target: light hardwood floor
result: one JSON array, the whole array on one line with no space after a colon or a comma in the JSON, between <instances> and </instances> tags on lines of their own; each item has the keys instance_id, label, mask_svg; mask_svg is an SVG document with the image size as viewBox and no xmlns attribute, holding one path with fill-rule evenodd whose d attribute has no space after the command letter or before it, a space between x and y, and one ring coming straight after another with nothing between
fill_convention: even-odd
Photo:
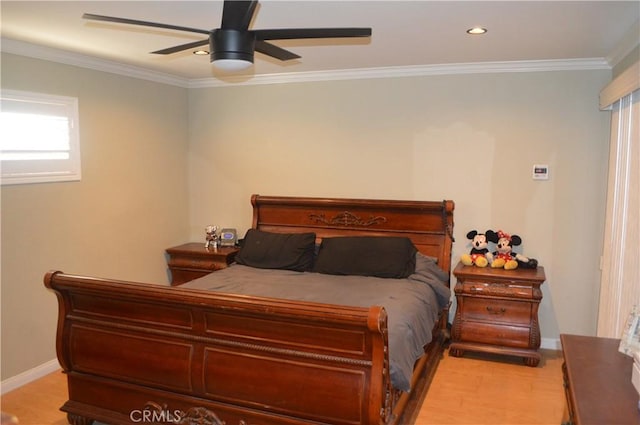
<instances>
[{"instance_id":1,"label":"light hardwood floor","mask_svg":"<svg viewBox=\"0 0 640 425\"><path fill-rule=\"evenodd\" d=\"M563 418L565 406L561 367L562 357L560 352L542 350L543 359L537 368L525 367L519 359L489 355L469 354L462 358L449 357L448 353L443 357L414 425L475 424L533 425L538 424L559 425ZM57 409L66 401L66 383L63 373L56 372L6 394L1 399L2 411L11 413L19 418L19 425L67 425L66 415Z\"/></svg>"},{"instance_id":2,"label":"light hardwood floor","mask_svg":"<svg viewBox=\"0 0 640 425\"><path fill-rule=\"evenodd\" d=\"M416 420L415 425L457 424L518 425L559 425L565 418L565 399L562 372L563 359L561 351L541 350L542 360L537 368L525 366L520 358L468 353L462 358L451 357L446 353L439 366Z\"/></svg>"}]
</instances>

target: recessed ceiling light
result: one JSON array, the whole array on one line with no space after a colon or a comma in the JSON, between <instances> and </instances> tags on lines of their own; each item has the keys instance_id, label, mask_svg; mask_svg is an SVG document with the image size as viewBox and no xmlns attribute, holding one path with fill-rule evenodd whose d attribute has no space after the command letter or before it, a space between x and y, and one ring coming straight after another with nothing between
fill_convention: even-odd
<instances>
[{"instance_id":1,"label":"recessed ceiling light","mask_svg":"<svg viewBox=\"0 0 640 425\"><path fill-rule=\"evenodd\" d=\"M466 32L469 34L474 35L478 35L485 34L487 31L487 29L480 27L475 27L468 29Z\"/></svg>"},{"instance_id":2,"label":"recessed ceiling light","mask_svg":"<svg viewBox=\"0 0 640 425\"><path fill-rule=\"evenodd\" d=\"M209 51L205 50L197 50L193 52L193 54L198 55L208 55L209 53Z\"/></svg>"}]
</instances>

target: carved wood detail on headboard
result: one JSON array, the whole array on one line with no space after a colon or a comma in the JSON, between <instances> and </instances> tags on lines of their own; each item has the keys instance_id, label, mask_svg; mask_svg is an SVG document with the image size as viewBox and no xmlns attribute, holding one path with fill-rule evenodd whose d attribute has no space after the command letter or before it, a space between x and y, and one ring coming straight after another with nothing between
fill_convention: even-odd
<instances>
[{"instance_id":1,"label":"carved wood detail on headboard","mask_svg":"<svg viewBox=\"0 0 640 425\"><path fill-rule=\"evenodd\" d=\"M364 219L348 211L340 213L329 219L325 218L325 214L309 214L309 217L312 221L330 225L355 226L361 226L365 227L386 222L388 218L381 216L371 216L367 219Z\"/></svg>"}]
</instances>

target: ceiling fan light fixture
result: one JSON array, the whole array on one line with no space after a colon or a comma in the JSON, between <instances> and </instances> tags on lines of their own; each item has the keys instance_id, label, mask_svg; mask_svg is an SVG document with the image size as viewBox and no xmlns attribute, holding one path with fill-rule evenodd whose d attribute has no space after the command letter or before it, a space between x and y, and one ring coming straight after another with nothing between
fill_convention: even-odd
<instances>
[{"instance_id":1,"label":"ceiling fan light fixture","mask_svg":"<svg viewBox=\"0 0 640 425\"><path fill-rule=\"evenodd\" d=\"M227 72L235 72L247 69L253 65L255 45L255 38L252 33L233 30L225 30L219 29L212 32L210 38L210 57L212 65L219 70Z\"/></svg>"},{"instance_id":2,"label":"ceiling fan light fixture","mask_svg":"<svg viewBox=\"0 0 640 425\"><path fill-rule=\"evenodd\" d=\"M204 50L200 49L201 50L197 50L193 51L193 54L196 55L209 55L210 52L208 50Z\"/></svg>"},{"instance_id":3,"label":"ceiling fan light fixture","mask_svg":"<svg viewBox=\"0 0 640 425\"><path fill-rule=\"evenodd\" d=\"M241 59L216 59L211 62L214 67L219 70L226 72L236 72L244 70L252 66L254 64L249 61Z\"/></svg>"}]
</instances>

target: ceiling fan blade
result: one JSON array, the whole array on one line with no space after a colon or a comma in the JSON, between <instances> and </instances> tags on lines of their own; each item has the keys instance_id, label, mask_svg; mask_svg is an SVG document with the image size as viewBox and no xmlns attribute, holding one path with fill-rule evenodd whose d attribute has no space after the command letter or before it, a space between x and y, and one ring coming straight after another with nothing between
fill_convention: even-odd
<instances>
[{"instance_id":1,"label":"ceiling fan blade","mask_svg":"<svg viewBox=\"0 0 640 425\"><path fill-rule=\"evenodd\" d=\"M302 28L300 29L261 29L252 31L256 36L256 40L270 40L293 39L326 38L362 37L371 36L371 28Z\"/></svg>"},{"instance_id":2,"label":"ceiling fan blade","mask_svg":"<svg viewBox=\"0 0 640 425\"><path fill-rule=\"evenodd\" d=\"M160 23L150 22L131 19L126 18L112 17L108 16L85 13L82 17L89 20L102 21L135 25L168 29L190 32L205 34L210 34L210 31L206 30L192 28Z\"/></svg>"},{"instance_id":3,"label":"ceiling fan blade","mask_svg":"<svg viewBox=\"0 0 640 425\"><path fill-rule=\"evenodd\" d=\"M262 40L256 40L255 45L255 50L266 55L270 56L283 61L295 59L300 58L300 56L294 53L284 49Z\"/></svg>"},{"instance_id":4,"label":"ceiling fan blade","mask_svg":"<svg viewBox=\"0 0 640 425\"><path fill-rule=\"evenodd\" d=\"M221 27L223 29L247 30L253 16L256 7L259 1L254 0L250 1L228 0L224 0L223 13Z\"/></svg>"},{"instance_id":5,"label":"ceiling fan blade","mask_svg":"<svg viewBox=\"0 0 640 425\"><path fill-rule=\"evenodd\" d=\"M165 55L179 52L185 50L202 46L210 44L208 39L198 41L184 44L172 47L151 52L151 53Z\"/></svg>"}]
</instances>

